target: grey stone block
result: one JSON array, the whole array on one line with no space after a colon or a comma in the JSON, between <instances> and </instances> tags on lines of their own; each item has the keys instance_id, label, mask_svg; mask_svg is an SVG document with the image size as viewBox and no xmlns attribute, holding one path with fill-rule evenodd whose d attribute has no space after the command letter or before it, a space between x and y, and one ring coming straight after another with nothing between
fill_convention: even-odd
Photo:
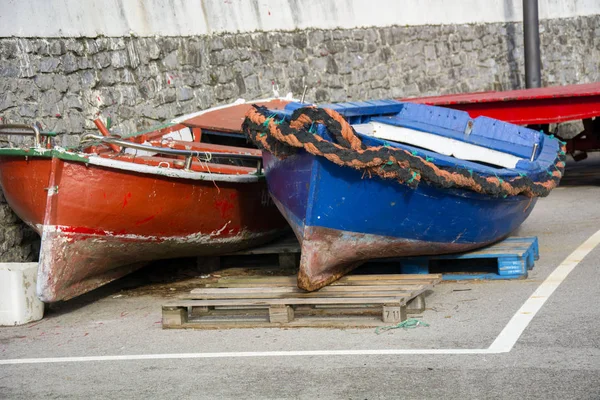
<instances>
[{"instance_id":1,"label":"grey stone block","mask_svg":"<svg viewBox=\"0 0 600 400\"><path fill-rule=\"evenodd\" d=\"M192 99L194 96L193 90L189 87L179 87L177 91L177 101L186 101Z\"/></svg>"},{"instance_id":2,"label":"grey stone block","mask_svg":"<svg viewBox=\"0 0 600 400\"><path fill-rule=\"evenodd\" d=\"M66 50L73 53L78 56L81 56L85 55L86 48L83 42L79 39L71 38L72 39L68 39L64 42Z\"/></svg>"},{"instance_id":3,"label":"grey stone block","mask_svg":"<svg viewBox=\"0 0 600 400\"><path fill-rule=\"evenodd\" d=\"M209 43L209 47L211 51L215 51L222 50L224 47L224 43L223 38L219 36L216 36L211 39Z\"/></svg>"},{"instance_id":4,"label":"grey stone block","mask_svg":"<svg viewBox=\"0 0 600 400\"><path fill-rule=\"evenodd\" d=\"M111 55L108 53L104 52L96 54L93 58L94 62L95 62L98 69L106 68L107 67L111 65Z\"/></svg>"},{"instance_id":5,"label":"grey stone block","mask_svg":"<svg viewBox=\"0 0 600 400\"><path fill-rule=\"evenodd\" d=\"M310 62L310 66L311 72L316 73L321 73L326 71L329 59L325 57L320 57L318 58L313 58Z\"/></svg>"},{"instance_id":6,"label":"grey stone block","mask_svg":"<svg viewBox=\"0 0 600 400\"><path fill-rule=\"evenodd\" d=\"M111 63L112 67L116 69L123 68L129 64L128 59L128 55L127 51L122 50L120 51L116 51L112 52L110 56L111 58Z\"/></svg>"},{"instance_id":7,"label":"grey stone block","mask_svg":"<svg viewBox=\"0 0 600 400\"><path fill-rule=\"evenodd\" d=\"M2 61L0 64L0 77L11 78L18 78L20 75L20 68L18 62L19 61L11 60L5 60L7 61Z\"/></svg>"},{"instance_id":8,"label":"grey stone block","mask_svg":"<svg viewBox=\"0 0 600 400\"><path fill-rule=\"evenodd\" d=\"M160 104L166 104L174 102L177 100L177 94L176 89L172 87L167 87L169 88L163 88L157 92L157 99Z\"/></svg>"},{"instance_id":9,"label":"grey stone block","mask_svg":"<svg viewBox=\"0 0 600 400\"><path fill-rule=\"evenodd\" d=\"M215 97L218 101L225 101L233 99L236 95L237 91L237 87L236 87L232 84L218 84L220 85L216 86L214 91Z\"/></svg>"},{"instance_id":10,"label":"grey stone block","mask_svg":"<svg viewBox=\"0 0 600 400\"><path fill-rule=\"evenodd\" d=\"M117 82L118 82L119 78L119 72L115 70L112 68L107 68L102 70L101 70L99 74L99 81L98 83L103 86L111 86Z\"/></svg>"},{"instance_id":11,"label":"grey stone block","mask_svg":"<svg viewBox=\"0 0 600 400\"><path fill-rule=\"evenodd\" d=\"M61 57L61 63L63 71L67 74L77 71L79 67L78 66L78 60L76 56L70 53L68 53Z\"/></svg>"},{"instance_id":12,"label":"grey stone block","mask_svg":"<svg viewBox=\"0 0 600 400\"><path fill-rule=\"evenodd\" d=\"M151 39L145 39L145 43L144 41L145 46L141 49L140 53L145 53L143 54L147 55L150 60L157 60L160 58L161 54L161 49L157 43Z\"/></svg>"},{"instance_id":13,"label":"grey stone block","mask_svg":"<svg viewBox=\"0 0 600 400\"><path fill-rule=\"evenodd\" d=\"M169 53L162 61L162 62L164 66L167 70L172 70L177 69L178 65L179 67L178 55L176 51Z\"/></svg>"},{"instance_id":14,"label":"grey stone block","mask_svg":"<svg viewBox=\"0 0 600 400\"><path fill-rule=\"evenodd\" d=\"M124 50L126 46L124 38L110 37L111 38L106 38L106 45L108 50Z\"/></svg>"},{"instance_id":15,"label":"grey stone block","mask_svg":"<svg viewBox=\"0 0 600 400\"><path fill-rule=\"evenodd\" d=\"M66 48L63 40L59 39L52 39L49 43L48 49L48 53L53 56L60 56L66 53Z\"/></svg>"},{"instance_id":16,"label":"grey stone block","mask_svg":"<svg viewBox=\"0 0 600 400\"><path fill-rule=\"evenodd\" d=\"M33 104L22 104L19 108L19 113L22 117L29 118L34 118L36 115L37 109L37 105Z\"/></svg>"},{"instance_id":17,"label":"grey stone block","mask_svg":"<svg viewBox=\"0 0 600 400\"><path fill-rule=\"evenodd\" d=\"M312 30L307 32L307 45L313 47L314 47L322 43L325 39L325 32L322 30Z\"/></svg>"},{"instance_id":18,"label":"grey stone block","mask_svg":"<svg viewBox=\"0 0 600 400\"><path fill-rule=\"evenodd\" d=\"M65 93L68 89L69 88L68 81L68 77L64 75L59 75L57 74L54 78L54 84L53 88L60 92L61 93Z\"/></svg>"},{"instance_id":19,"label":"grey stone block","mask_svg":"<svg viewBox=\"0 0 600 400\"><path fill-rule=\"evenodd\" d=\"M44 73L55 72L59 65L60 65L60 61L58 58L52 57L49 57L41 59L40 64L40 72Z\"/></svg>"}]
</instances>

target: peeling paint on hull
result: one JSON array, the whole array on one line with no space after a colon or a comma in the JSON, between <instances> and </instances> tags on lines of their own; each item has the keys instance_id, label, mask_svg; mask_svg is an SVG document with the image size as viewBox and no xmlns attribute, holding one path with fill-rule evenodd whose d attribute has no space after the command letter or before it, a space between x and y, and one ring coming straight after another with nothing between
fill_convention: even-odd
<instances>
[{"instance_id":1,"label":"peeling paint on hull","mask_svg":"<svg viewBox=\"0 0 600 400\"><path fill-rule=\"evenodd\" d=\"M81 233L82 229L67 227L45 226L43 230L37 284L37 293L43 301L48 302L70 299L123 276L143 266L145 262L162 259L180 257L217 255L264 243L280 235L280 230L253 233L241 232L235 235L223 238L207 235L196 234L180 237L163 237L106 233Z\"/></svg>"},{"instance_id":2,"label":"peeling paint on hull","mask_svg":"<svg viewBox=\"0 0 600 400\"><path fill-rule=\"evenodd\" d=\"M481 242L475 244L430 242L385 236L335 230L319 227L305 227L301 243L301 257L298 278L298 287L310 291L314 291L335 281L350 271L366 261L379 258L439 254L468 251L486 244Z\"/></svg>"}]
</instances>

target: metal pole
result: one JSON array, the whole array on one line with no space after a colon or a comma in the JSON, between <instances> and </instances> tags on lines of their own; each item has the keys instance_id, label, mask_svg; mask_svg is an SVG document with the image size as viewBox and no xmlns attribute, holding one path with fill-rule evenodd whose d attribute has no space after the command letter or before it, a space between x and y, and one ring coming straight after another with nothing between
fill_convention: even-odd
<instances>
[{"instance_id":1,"label":"metal pole","mask_svg":"<svg viewBox=\"0 0 600 400\"><path fill-rule=\"evenodd\" d=\"M539 29L538 6L538 0L523 0L523 15L524 37L525 75L527 88L534 88L541 87L541 69L540 46Z\"/></svg>"}]
</instances>

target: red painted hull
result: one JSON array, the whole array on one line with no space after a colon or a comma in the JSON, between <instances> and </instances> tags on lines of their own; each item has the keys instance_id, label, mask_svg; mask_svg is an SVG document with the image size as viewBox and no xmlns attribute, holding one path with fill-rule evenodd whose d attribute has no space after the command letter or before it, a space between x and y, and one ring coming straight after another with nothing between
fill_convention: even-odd
<instances>
[{"instance_id":1,"label":"red painted hull","mask_svg":"<svg viewBox=\"0 0 600 400\"><path fill-rule=\"evenodd\" d=\"M232 182L180 179L109 168L56 158L13 156L2 155L0 159L0 180L6 199L17 215L36 230L42 237L38 283L38 294L42 300L50 302L72 298L129 273L140 266L131 264L157 259L201 255L214 255L250 247L270 240L286 228L287 224L270 199L264 181L250 182Z\"/></svg>"},{"instance_id":2,"label":"red painted hull","mask_svg":"<svg viewBox=\"0 0 600 400\"><path fill-rule=\"evenodd\" d=\"M515 90L500 92L490 92L455 94L429 97L400 99L404 101L430 105L448 107L469 112L472 117L485 116L520 125L549 124L591 118L600 116L600 82L596 83Z\"/></svg>"},{"instance_id":3,"label":"red painted hull","mask_svg":"<svg viewBox=\"0 0 600 400\"><path fill-rule=\"evenodd\" d=\"M574 137L566 140L568 153L573 154L576 160L585 159L587 151L600 151L600 81L596 83L515 90L500 92L487 92L456 94L418 98L400 99L403 101L451 108L466 111L474 118L484 116L520 125L534 125L541 126L579 120L583 120L584 130ZM582 151L584 156L575 156L574 151Z\"/></svg>"}]
</instances>

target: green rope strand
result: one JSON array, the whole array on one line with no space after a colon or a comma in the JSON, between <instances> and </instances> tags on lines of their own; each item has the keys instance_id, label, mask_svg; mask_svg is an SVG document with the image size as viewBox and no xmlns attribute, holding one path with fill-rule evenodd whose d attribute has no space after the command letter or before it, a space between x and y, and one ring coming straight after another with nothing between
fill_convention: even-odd
<instances>
[{"instance_id":1,"label":"green rope strand","mask_svg":"<svg viewBox=\"0 0 600 400\"><path fill-rule=\"evenodd\" d=\"M425 327L429 327L428 323L412 318L406 320L399 323L395 325L387 326L377 327L375 331L376 335L389 330L398 329L413 329L417 328L421 326Z\"/></svg>"}]
</instances>

